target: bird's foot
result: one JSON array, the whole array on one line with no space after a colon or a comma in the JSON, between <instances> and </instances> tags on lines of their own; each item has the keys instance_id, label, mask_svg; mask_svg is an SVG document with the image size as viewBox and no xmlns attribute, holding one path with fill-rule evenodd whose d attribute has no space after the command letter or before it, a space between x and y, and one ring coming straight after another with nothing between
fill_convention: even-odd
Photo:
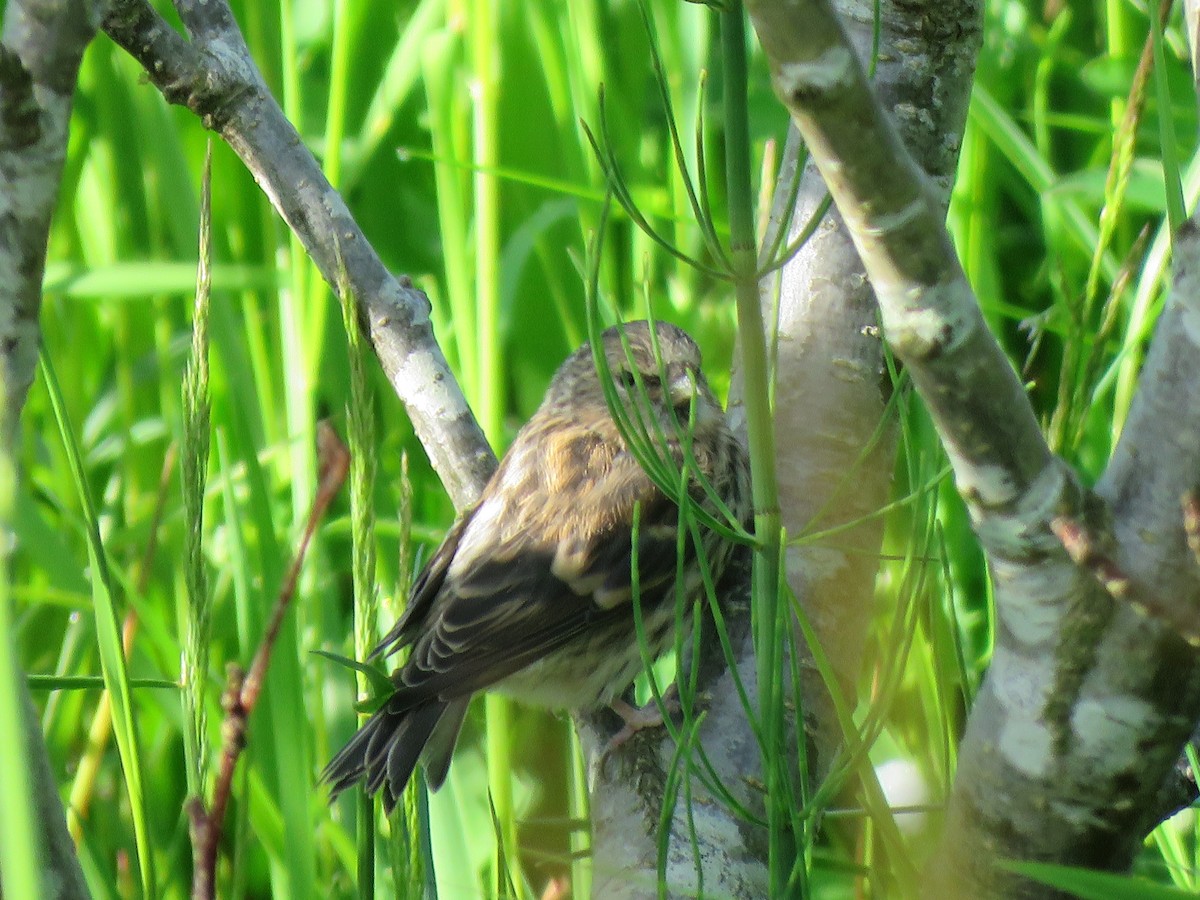
<instances>
[{"instance_id":1,"label":"bird's foot","mask_svg":"<svg viewBox=\"0 0 1200 900\"><path fill-rule=\"evenodd\" d=\"M636 707L622 699L618 698L610 702L610 707L623 721L624 725L608 742L602 752L599 763L602 770L610 755L640 731L664 725L664 717L658 704L652 701L641 707ZM680 707L676 686L672 684L662 695L663 704L669 713L677 712Z\"/></svg>"},{"instance_id":2,"label":"bird's foot","mask_svg":"<svg viewBox=\"0 0 1200 900\"><path fill-rule=\"evenodd\" d=\"M606 755L617 749L636 733L646 728L656 727L663 724L664 719L661 711L656 703L652 702L638 708L619 698L610 702L610 708L623 720L624 725L609 741L605 750Z\"/></svg>"}]
</instances>

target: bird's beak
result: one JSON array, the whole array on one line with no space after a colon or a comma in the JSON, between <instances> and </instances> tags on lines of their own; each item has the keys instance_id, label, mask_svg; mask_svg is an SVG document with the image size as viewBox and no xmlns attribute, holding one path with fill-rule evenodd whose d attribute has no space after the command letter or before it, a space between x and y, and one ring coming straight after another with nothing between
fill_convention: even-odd
<instances>
[{"instance_id":1,"label":"bird's beak","mask_svg":"<svg viewBox=\"0 0 1200 900\"><path fill-rule=\"evenodd\" d=\"M668 391L672 405L686 404L699 396L699 386L696 373L690 369L686 369L670 381Z\"/></svg>"},{"instance_id":2,"label":"bird's beak","mask_svg":"<svg viewBox=\"0 0 1200 900\"><path fill-rule=\"evenodd\" d=\"M675 403L682 403L695 397L699 389L696 383L696 373L691 371L689 367L672 379L670 387L671 401Z\"/></svg>"}]
</instances>

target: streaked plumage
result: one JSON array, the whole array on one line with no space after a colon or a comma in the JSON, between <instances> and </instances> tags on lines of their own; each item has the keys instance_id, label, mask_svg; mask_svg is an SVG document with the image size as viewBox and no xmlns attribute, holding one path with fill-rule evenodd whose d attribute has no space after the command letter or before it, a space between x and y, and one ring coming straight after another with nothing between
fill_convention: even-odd
<instances>
[{"instance_id":1,"label":"streaked plumage","mask_svg":"<svg viewBox=\"0 0 1200 900\"><path fill-rule=\"evenodd\" d=\"M560 709L598 708L625 690L642 667L635 629L631 584L632 540L635 507L639 509L638 576L640 603L652 655L669 646L675 621L678 506L655 486L625 444L609 411L588 345L571 355L558 370L539 409L519 434L475 506L458 521L418 577L404 614L373 652L374 657L411 645L409 660L391 676L397 690L326 767L323 776L334 795L363 779L370 793L382 788L385 808L391 810L420 758L433 789L443 782L469 700L476 691L494 689L524 702ZM700 371L700 352L686 332L665 323L655 325L663 369L657 364L647 322L625 324L629 360L616 327L602 334L605 355L624 408L636 407L639 395L629 359L638 373L677 470L682 465L691 404L695 405L690 447L697 468L740 519L749 503L749 475L744 453ZM730 544L707 529L703 542L716 579L730 556ZM685 593L690 598L702 589L690 536L685 541ZM688 494L710 511L716 508L693 478Z\"/></svg>"}]
</instances>

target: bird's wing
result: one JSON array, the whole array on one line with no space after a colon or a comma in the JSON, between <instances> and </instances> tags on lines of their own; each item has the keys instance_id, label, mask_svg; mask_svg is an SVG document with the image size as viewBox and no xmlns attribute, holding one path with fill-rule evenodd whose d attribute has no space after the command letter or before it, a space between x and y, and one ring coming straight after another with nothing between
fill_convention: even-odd
<instances>
[{"instance_id":1,"label":"bird's wing","mask_svg":"<svg viewBox=\"0 0 1200 900\"><path fill-rule=\"evenodd\" d=\"M416 702L436 696L444 701L486 688L594 629L603 629L622 619L632 620L631 553L635 505L638 515L638 578L641 603L657 603L667 596L676 570L678 508L656 489L631 455L620 453L606 456L602 470L592 469L590 477L565 480L550 491L545 486L498 485L481 503L471 524L459 539L458 554L443 580L442 589L424 621L425 628L400 676L401 692ZM495 540L476 529L488 529Z\"/></svg>"},{"instance_id":2,"label":"bird's wing","mask_svg":"<svg viewBox=\"0 0 1200 900\"><path fill-rule=\"evenodd\" d=\"M368 659L386 656L413 642L423 629L427 617L443 585L463 534L477 507L469 510L451 527L442 543L423 567L414 582L405 609L395 624L370 653Z\"/></svg>"}]
</instances>

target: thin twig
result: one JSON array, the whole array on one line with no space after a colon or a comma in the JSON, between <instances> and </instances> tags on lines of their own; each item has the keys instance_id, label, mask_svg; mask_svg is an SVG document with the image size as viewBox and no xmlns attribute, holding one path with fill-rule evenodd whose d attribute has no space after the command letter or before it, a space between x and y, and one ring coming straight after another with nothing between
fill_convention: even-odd
<instances>
[{"instance_id":1,"label":"thin twig","mask_svg":"<svg viewBox=\"0 0 1200 900\"><path fill-rule=\"evenodd\" d=\"M1181 499L1184 527L1187 544L1195 559L1196 565L1200 567L1200 489L1194 488L1184 493Z\"/></svg>"},{"instance_id":2,"label":"thin twig","mask_svg":"<svg viewBox=\"0 0 1200 900\"><path fill-rule=\"evenodd\" d=\"M1195 616L1173 604L1163 602L1147 591L1141 590L1115 560L1108 549L1112 542L1088 527L1079 520L1060 515L1051 521L1050 528L1061 543L1072 561L1092 574L1109 595L1116 600L1127 603L1147 615L1174 628L1181 637L1194 646L1200 647L1200 623ZM1185 522L1188 513L1185 497Z\"/></svg>"},{"instance_id":3,"label":"thin twig","mask_svg":"<svg viewBox=\"0 0 1200 900\"><path fill-rule=\"evenodd\" d=\"M298 578L311 538L330 503L343 484L349 467L349 453L328 422L324 420L318 423L317 438L320 473L318 488L300 543L281 587L269 622L247 674L238 665L229 665L227 686L222 701L225 717L222 727L222 747L218 776L214 788L212 806L206 811L202 798L193 798L187 807L192 829L194 867L192 900L211 900L215 895L215 868L221 829L232 788L232 781L237 761L245 747L248 721L261 693L273 648L293 596Z\"/></svg>"}]
</instances>

